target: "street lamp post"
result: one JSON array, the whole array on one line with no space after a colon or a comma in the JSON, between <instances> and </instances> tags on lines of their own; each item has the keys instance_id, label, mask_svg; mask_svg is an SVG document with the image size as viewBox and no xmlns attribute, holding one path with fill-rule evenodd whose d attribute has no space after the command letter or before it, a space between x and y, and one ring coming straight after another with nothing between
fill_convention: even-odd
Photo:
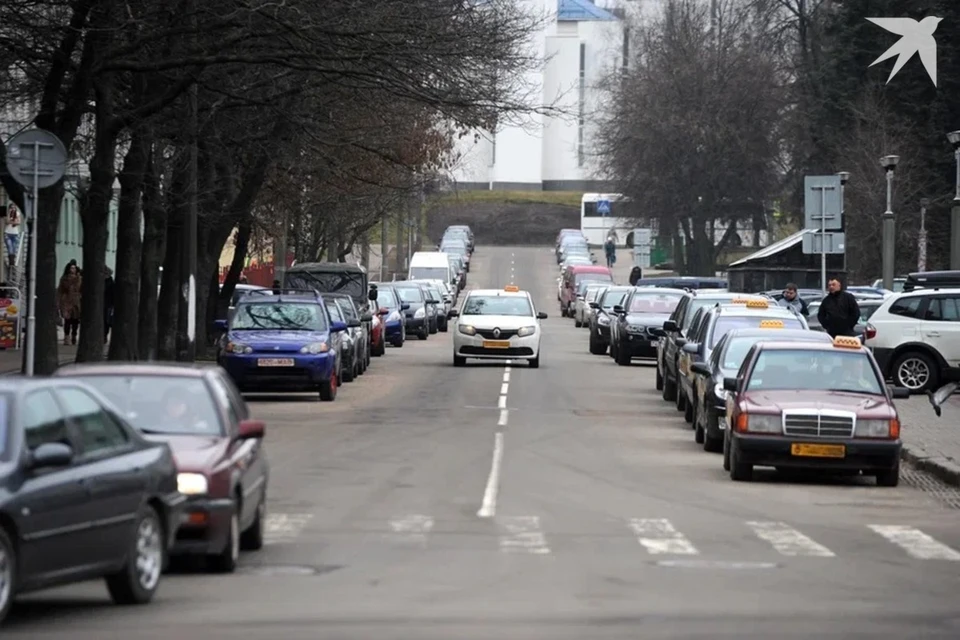
<instances>
[{"instance_id":1,"label":"street lamp post","mask_svg":"<svg viewBox=\"0 0 960 640\"><path fill-rule=\"evenodd\" d=\"M918 271L922 272L926 271L927 241L927 233L925 225L925 219L926 211L929 206L929 198L921 198L920 201L920 228L918 238Z\"/></svg>"},{"instance_id":2,"label":"street lamp post","mask_svg":"<svg viewBox=\"0 0 960 640\"><path fill-rule=\"evenodd\" d=\"M886 195L886 209L882 218L882 269L883 287L888 290L893 290L893 286L895 262L895 219L892 207L892 188L895 169L900 159L899 155L888 155L879 160L886 173L887 190Z\"/></svg>"},{"instance_id":3,"label":"street lamp post","mask_svg":"<svg viewBox=\"0 0 960 640\"><path fill-rule=\"evenodd\" d=\"M840 203L841 225L845 231L845 221L843 217L845 210L845 186L849 180L851 175L850 172L842 171L837 174L841 181L840 194ZM844 276L846 277L847 265L847 259L846 244L844 240L844 250L842 255L843 269Z\"/></svg>"},{"instance_id":4,"label":"street lamp post","mask_svg":"<svg viewBox=\"0 0 960 640\"><path fill-rule=\"evenodd\" d=\"M954 149L955 165L955 189L954 204L951 210L950 255L950 269L955 270L960 269L960 130L948 132L947 136L948 140Z\"/></svg>"}]
</instances>

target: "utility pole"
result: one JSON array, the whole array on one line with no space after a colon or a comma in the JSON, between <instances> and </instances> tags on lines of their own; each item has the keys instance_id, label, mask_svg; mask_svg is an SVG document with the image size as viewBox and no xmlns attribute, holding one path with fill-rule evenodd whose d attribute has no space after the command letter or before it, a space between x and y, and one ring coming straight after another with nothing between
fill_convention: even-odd
<instances>
[{"instance_id":1,"label":"utility pole","mask_svg":"<svg viewBox=\"0 0 960 640\"><path fill-rule=\"evenodd\" d=\"M405 228L406 224L405 215L405 209L401 206L398 210L396 215L395 234L396 238L395 261L395 270L394 268L395 277L403 271L403 266L405 250L404 246Z\"/></svg>"},{"instance_id":2,"label":"utility pole","mask_svg":"<svg viewBox=\"0 0 960 640\"><path fill-rule=\"evenodd\" d=\"M886 196L887 206L882 218L882 267L883 287L888 290L893 290L893 285L895 266L895 249L896 241L895 218L892 208L892 188L895 168L900 160L899 156L889 155L879 159L885 171L887 191Z\"/></svg>"},{"instance_id":3,"label":"utility pole","mask_svg":"<svg viewBox=\"0 0 960 640\"><path fill-rule=\"evenodd\" d=\"M289 233L288 210L284 209L281 215L281 227L279 236L274 243L274 255L273 259L274 269L274 279L280 282L282 287L283 285L285 272L287 267L286 262L288 251L288 237Z\"/></svg>"},{"instance_id":4,"label":"utility pole","mask_svg":"<svg viewBox=\"0 0 960 640\"><path fill-rule=\"evenodd\" d=\"M380 270L379 281L384 283L386 276L386 271L388 255L388 217L385 213L381 219L380 248Z\"/></svg>"},{"instance_id":5,"label":"utility pole","mask_svg":"<svg viewBox=\"0 0 960 640\"><path fill-rule=\"evenodd\" d=\"M196 301L198 249L197 237L198 217L198 143L199 133L198 110L198 88L195 81L190 87L188 94L188 132L189 166L186 198L187 208L183 229L183 242L181 250L181 295L183 299L179 307L178 325L180 330L186 330L179 351L179 360L190 362L196 359L196 338L197 306ZM196 44L197 16L196 0L192 0L188 5L188 9L191 28L190 41Z\"/></svg>"}]
</instances>

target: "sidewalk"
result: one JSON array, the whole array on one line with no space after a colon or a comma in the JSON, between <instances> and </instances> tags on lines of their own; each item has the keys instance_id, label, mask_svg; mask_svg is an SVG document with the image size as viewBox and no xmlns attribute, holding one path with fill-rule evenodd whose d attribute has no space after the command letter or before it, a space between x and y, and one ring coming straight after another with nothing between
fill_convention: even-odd
<instances>
[{"instance_id":1,"label":"sidewalk","mask_svg":"<svg viewBox=\"0 0 960 640\"><path fill-rule=\"evenodd\" d=\"M901 436L904 445L903 458L918 468L934 475L948 484L960 487L960 395L955 395L942 406L942 417L937 417L926 396L918 396L896 401L902 425Z\"/></svg>"},{"instance_id":2,"label":"sidewalk","mask_svg":"<svg viewBox=\"0 0 960 640\"><path fill-rule=\"evenodd\" d=\"M14 349L0 350L0 375L10 375L20 373L22 369L23 350L26 346L22 346L21 350ZM76 357L76 346L72 345L63 345L62 342L58 344L59 358L60 365L74 362Z\"/></svg>"}]
</instances>

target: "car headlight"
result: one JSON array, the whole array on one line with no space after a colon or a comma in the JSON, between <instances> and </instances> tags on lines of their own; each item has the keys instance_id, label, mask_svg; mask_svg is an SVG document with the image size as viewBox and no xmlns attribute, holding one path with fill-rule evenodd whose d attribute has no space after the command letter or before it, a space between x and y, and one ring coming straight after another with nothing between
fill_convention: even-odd
<instances>
[{"instance_id":1,"label":"car headlight","mask_svg":"<svg viewBox=\"0 0 960 640\"><path fill-rule=\"evenodd\" d=\"M423 318L425 315L425 307L421 307L416 310L414 314L414 318Z\"/></svg>"},{"instance_id":2,"label":"car headlight","mask_svg":"<svg viewBox=\"0 0 960 640\"><path fill-rule=\"evenodd\" d=\"M300 353L305 354L310 354L317 355L315 354L325 353L329 351L329 345L325 342L319 342L306 345L300 349Z\"/></svg>"},{"instance_id":3,"label":"car headlight","mask_svg":"<svg viewBox=\"0 0 960 640\"><path fill-rule=\"evenodd\" d=\"M208 483L207 479L203 474L193 473L179 473L177 477L178 492L185 495L202 495L208 493Z\"/></svg>"},{"instance_id":4,"label":"car headlight","mask_svg":"<svg viewBox=\"0 0 960 640\"><path fill-rule=\"evenodd\" d=\"M644 332L645 328L640 326L634 325L628 325L627 329L628 333L638 334Z\"/></svg>"},{"instance_id":5,"label":"car headlight","mask_svg":"<svg viewBox=\"0 0 960 640\"><path fill-rule=\"evenodd\" d=\"M518 337L524 337L533 335L536 331L536 326L527 326L519 329L517 333Z\"/></svg>"},{"instance_id":6,"label":"car headlight","mask_svg":"<svg viewBox=\"0 0 960 640\"><path fill-rule=\"evenodd\" d=\"M226 346L225 351L229 353L243 354L247 354L252 353L253 349L249 346L238 343L232 342L228 342Z\"/></svg>"},{"instance_id":7,"label":"car headlight","mask_svg":"<svg viewBox=\"0 0 960 640\"><path fill-rule=\"evenodd\" d=\"M714 387L713 392L715 397L720 401L726 401L728 392L724 389L722 383L717 383Z\"/></svg>"},{"instance_id":8,"label":"car headlight","mask_svg":"<svg viewBox=\"0 0 960 640\"><path fill-rule=\"evenodd\" d=\"M867 419L858 419L856 424L855 433L856 437L877 438L885 438L891 436L891 420Z\"/></svg>"},{"instance_id":9,"label":"car headlight","mask_svg":"<svg viewBox=\"0 0 960 640\"><path fill-rule=\"evenodd\" d=\"M394 310L390 313L387 319L387 321L389 321L393 322L402 320L402 316L399 311Z\"/></svg>"},{"instance_id":10,"label":"car headlight","mask_svg":"<svg viewBox=\"0 0 960 640\"><path fill-rule=\"evenodd\" d=\"M781 415L757 414L749 414L747 417L747 431L757 433L780 433L782 429Z\"/></svg>"},{"instance_id":11,"label":"car headlight","mask_svg":"<svg viewBox=\"0 0 960 640\"><path fill-rule=\"evenodd\" d=\"M458 326L458 331L463 334L471 336L476 335L476 330L473 326L469 325L464 325L462 324Z\"/></svg>"},{"instance_id":12,"label":"car headlight","mask_svg":"<svg viewBox=\"0 0 960 640\"><path fill-rule=\"evenodd\" d=\"M611 325L610 324L610 319L608 315L604 314L605 315L599 315L598 318L598 324L605 326Z\"/></svg>"}]
</instances>

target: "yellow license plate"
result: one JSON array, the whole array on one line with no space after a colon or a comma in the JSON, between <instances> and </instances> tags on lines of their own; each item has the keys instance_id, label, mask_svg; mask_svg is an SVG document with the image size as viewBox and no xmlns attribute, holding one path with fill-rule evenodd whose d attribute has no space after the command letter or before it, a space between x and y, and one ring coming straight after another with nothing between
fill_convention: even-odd
<instances>
[{"instance_id":1,"label":"yellow license plate","mask_svg":"<svg viewBox=\"0 0 960 640\"><path fill-rule=\"evenodd\" d=\"M845 445L809 444L793 443L791 446L791 452L793 456L810 457L833 458L845 458Z\"/></svg>"},{"instance_id":2,"label":"yellow license plate","mask_svg":"<svg viewBox=\"0 0 960 640\"><path fill-rule=\"evenodd\" d=\"M510 347L509 341L483 341L483 348L494 349L506 349Z\"/></svg>"},{"instance_id":3,"label":"yellow license plate","mask_svg":"<svg viewBox=\"0 0 960 640\"><path fill-rule=\"evenodd\" d=\"M258 360L258 367L291 367L295 365L294 359L280 358L262 358Z\"/></svg>"}]
</instances>

